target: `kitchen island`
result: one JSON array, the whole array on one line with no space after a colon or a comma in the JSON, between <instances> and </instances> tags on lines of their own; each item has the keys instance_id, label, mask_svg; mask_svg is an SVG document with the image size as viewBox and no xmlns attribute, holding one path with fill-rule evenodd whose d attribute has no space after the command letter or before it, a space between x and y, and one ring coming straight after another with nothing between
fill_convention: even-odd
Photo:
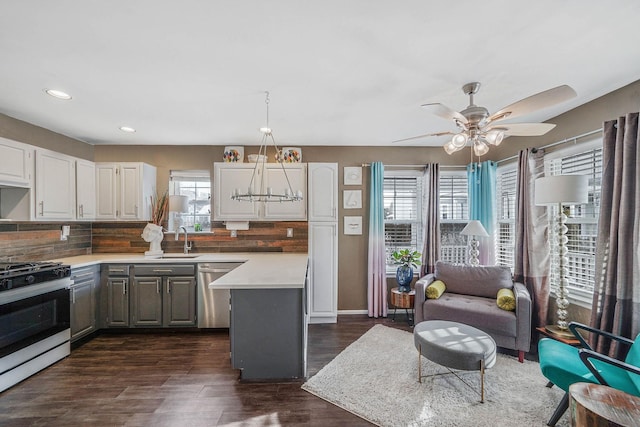
<instances>
[{"instance_id":1,"label":"kitchen island","mask_svg":"<svg viewBox=\"0 0 640 427\"><path fill-rule=\"evenodd\" d=\"M307 334L306 291L307 254L281 254L256 258L232 271L209 285L209 289L229 289L231 294L231 317L230 334L232 367L241 370L241 379L246 380L267 380L304 378L306 374Z\"/></svg>"}]
</instances>

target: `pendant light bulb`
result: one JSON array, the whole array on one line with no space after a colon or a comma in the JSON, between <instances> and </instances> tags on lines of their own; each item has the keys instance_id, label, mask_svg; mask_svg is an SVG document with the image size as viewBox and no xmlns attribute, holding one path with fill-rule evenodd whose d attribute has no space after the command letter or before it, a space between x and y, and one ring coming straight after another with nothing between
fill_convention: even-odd
<instances>
[{"instance_id":1,"label":"pendant light bulb","mask_svg":"<svg viewBox=\"0 0 640 427\"><path fill-rule=\"evenodd\" d=\"M488 153L489 149L488 145L483 141L482 140L478 140L474 142L474 144L473 149L476 156L480 157Z\"/></svg>"},{"instance_id":2,"label":"pendant light bulb","mask_svg":"<svg viewBox=\"0 0 640 427\"><path fill-rule=\"evenodd\" d=\"M466 145L468 140L468 136L464 133L458 133L453 136L451 140L451 144L457 148L462 148Z\"/></svg>"},{"instance_id":3,"label":"pendant light bulb","mask_svg":"<svg viewBox=\"0 0 640 427\"><path fill-rule=\"evenodd\" d=\"M504 133L503 131L495 130L490 130L485 136L486 141L490 144L494 145L495 146L499 146L501 143L504 137Z\"/></svg>"}]
</instances>

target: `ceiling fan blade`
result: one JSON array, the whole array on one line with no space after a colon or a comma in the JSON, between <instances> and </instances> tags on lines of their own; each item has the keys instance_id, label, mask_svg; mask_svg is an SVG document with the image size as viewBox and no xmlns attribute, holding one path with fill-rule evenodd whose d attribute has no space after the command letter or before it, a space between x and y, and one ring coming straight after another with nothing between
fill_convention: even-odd
<instances>
[{"instance_id":1,"label":"ceiling fan blade","mask_svg":"<svg viewBox=\"0 0 640 427\"><path fill-rule=\"evenodd\" d=\"M498 111L490 116L486 121L490 123L495 121L509 118L510 119L563 102L577 96L576 91L567 85L562 85L557 87L547 90L523 99L512 104Z\"/></svg>"},{"instance_id":2,"label":"ceiling fan blade","mask_svg":"<svg viewBox=\"0 0 640 427\"><path fill-rule=\"evenodd\" d=\"M392 143L404 142L409 141L435 136L452 135L455 133L447 131L446 132L442 132L426 134L416 136L398 140L392 141Z\"/></svg>"},{"instance_id":3,"label":"ceiling fan blade","mask_svg":"<svg viewBox=\"0 0 640 427\"><path fill-rule=\"evenodd\" d=\"M545 134L554 128L557 125L548 123L515 123L513 124L501 124L487 127L486 130L503 130L506 136L540 136Z\"/></svg>"},{"instance_id":4,"label":"ceiling fan blade","mask_svg":"<svg viewBox=\"0 0 640 427\"><path fill-rule=\"evenodd\" d=\"M467 118L460 113L442 104L438 103L423 104L422 107L429 111L431 113L440 117L444 118L448 120L456 120L466 125L468 122Z\"/></svg>"}]
</instances>

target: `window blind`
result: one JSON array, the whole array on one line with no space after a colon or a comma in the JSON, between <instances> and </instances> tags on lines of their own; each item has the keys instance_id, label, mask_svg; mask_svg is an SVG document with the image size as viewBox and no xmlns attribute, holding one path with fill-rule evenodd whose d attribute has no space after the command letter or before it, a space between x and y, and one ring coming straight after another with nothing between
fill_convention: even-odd
<instances>
[{"instance_id":1,"label":"window blind","mask_svg":"<svg viewBox=\"0 0 640 427\"><path fill-rule=\"evenodd\" d=\"M467 243L465 237L459 234L466 225L468 221L468 188L466 172L444 172L440 174L439 183L440 190L439 194L441 246L440 259L444 261L459 264L464 264L467 259Z\"/></svg>"},{"instance_id":2,"label":"window blind","mask_svg":"<svg viewBox=\"0 0 640 427\"><path fill-rule=\"evenodd\" d=\"M500 170L497 176L497 183L496 187L498 198L498 228L496 246L496 264L510 267L513 271L514 267L515 237L516 197L517 175L517 170L514 168Z\"/></svg>"}]
</instances>

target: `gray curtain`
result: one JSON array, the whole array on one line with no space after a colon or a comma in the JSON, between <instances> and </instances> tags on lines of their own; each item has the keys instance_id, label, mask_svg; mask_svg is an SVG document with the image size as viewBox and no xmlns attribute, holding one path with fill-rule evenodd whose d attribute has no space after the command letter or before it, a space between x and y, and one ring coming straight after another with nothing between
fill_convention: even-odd
<instances>
[{"instance_id":1,"label":"gray curtain","mask_svg":"<svg viewBox=\"0 0 640 427\"><path fill-rule=\"evenodd\" d=\"M596 278L591 317L591 325L597 328L633 339L640 331L640 174L637 169L640 162L640 149L638 127L639 113L629 113L624 117L604 123L603 134L603 164L601 188L601 199L596 250ZM614 357L623 356L622 351L613 342L592 337L592 343L598 351Z\"/></svg>"},{"instance_id":2,"label":"gray curtain","mask_svg":"<svg viewBox=\"0 0 640 427\"><path fill-rule=\"evenodd\" d=\"M423 212L422 216L423 220L424 239L420 277L434 272L436 261L440 258L439 199L439 164L435 163L427 164L425 172L423 184Z\"/></svg>"},{"instance_id":3,"label":"gray curtain","mask_svg":"<svg viewBox=\"0 0 640 427\"><path fill-rule=\"evenodd\" d=\"M536 206L534 198L535 180L544 175L544 155L543 150L531 148L520 151L516 195L515 257L514 280L523 283L531 294L532 302L532 337L536 336L535 327L544 327L547 323L547 318L549 298L549 256L550 250L548 238L548 221L545 207Z\"/></svg>"}]
</instances>

